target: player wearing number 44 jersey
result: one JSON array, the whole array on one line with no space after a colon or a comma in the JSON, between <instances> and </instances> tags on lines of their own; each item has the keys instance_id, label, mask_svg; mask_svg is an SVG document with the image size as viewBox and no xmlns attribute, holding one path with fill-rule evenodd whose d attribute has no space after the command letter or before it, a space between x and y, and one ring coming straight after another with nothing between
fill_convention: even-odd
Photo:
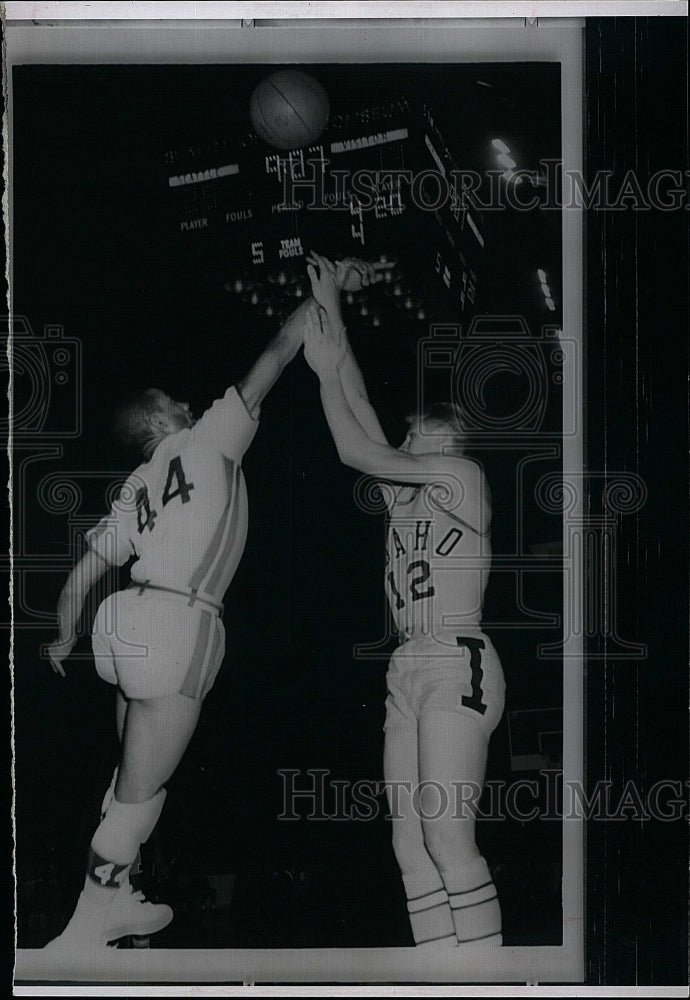
<instances>
[{"instance_id":1,"label":"player wearing number 44 jersey","mask_svg":"<svg viewBox=\"0 0 690 1000\"><path fill-rule=\"evenodd\" d=\"M501 664L491 641L481 630L483 596L490 567L490 498L481 468L462 454L463 434L459 413L451 404L438 404L409 422L409 433L399 450L387 443L352 359L341 316L333 266L324 258L312 254L308 271L320 312L311 314L305 335L305 357L320 378L322 405L342 462L378 479L387 503L386 589L401 643L391 659L387 676L384 771L390 789L394 849L407 895L410 924L416 944L431 947L502 944L500 905L490 871L475 842L475 816L471 808L458 808L456 789L461 782L478 797L484 782L489 739L503 712L505 687Z\"/></svg>"},{"instance_id":2,"label":"player wearing number 44 jersey","mask_svg":"<svg viewBox=\"0 0 690 1000\"><path fill-rule=\"evenodd\" d=\"M165 927L173 917L169 907L146 902L141 892L132 892L129 875L141 845L150 837L164 805L165 783L174 772L196 727L203 699L212 686L224 653L224 631L220 618L221 602L241 558L247 531L247 495L241 467L243 455L254 437L262 399L301 345L306 318L318 308L312 298L296 310L245 377L196 421L186 405L153 388L126 401L118 410L117 423L122 439L138 448L144 460L129 477L111 511L88 535L88 550L71 573L59 599L60 638L48 648L53 670L64 676L63 662L74 646L76 627L88 591L110 567L133 560L130 587L107 598L99 607L93 627L93 652L99 676L116 686L117 723L121 742L121 760L103 802L101 821L91 841L84 887L66 930L46 947L57 959L68 959L81 949L96 950L127 934L148 935ZM357 268L343 265L339 271L341 288L356 289L379 277L380 266L359 262Z\"/></svg>"}]
</instances>

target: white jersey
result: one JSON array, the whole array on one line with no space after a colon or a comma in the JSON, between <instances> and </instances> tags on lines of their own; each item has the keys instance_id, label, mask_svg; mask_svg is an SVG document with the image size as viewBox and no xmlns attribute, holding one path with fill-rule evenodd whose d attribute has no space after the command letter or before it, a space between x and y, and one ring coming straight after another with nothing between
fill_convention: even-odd
<instances>
[{"instance_id":1,"label":"white jersey","mask_svg":"<svg viewBox=\"0 0 690 1000\"><path fill-rule=\"evenodd\" d=\"M455 459L441 455L429 457L434 469L420 486L408 485L384 487L390 496L387 524L386 565L386 591L398 632L407 636L434 636L445 630L481 626L484 593L491 563L490 527L490 507L487 487L480 467L467 459Z\"/></svg>"},{"instance_id":2,"label":"white jersey","mask_svg":"<svg viewBox=\"0 0 690 1000\"><path fill-rule=\"evenodd\" d=\"M234 575L245 546L248 520L247 492L241 467L242 458L256 432L259 423L251 417L235 387L231 387L222 399L216 401L193 426L168 435L159 443L149 461L142 464L129 476L111 510L87 536L89 546L111 564L122 565L133 556L132 579L174 589L191 590L215 602L220 602Z\"/></svg>"}]
</instances>

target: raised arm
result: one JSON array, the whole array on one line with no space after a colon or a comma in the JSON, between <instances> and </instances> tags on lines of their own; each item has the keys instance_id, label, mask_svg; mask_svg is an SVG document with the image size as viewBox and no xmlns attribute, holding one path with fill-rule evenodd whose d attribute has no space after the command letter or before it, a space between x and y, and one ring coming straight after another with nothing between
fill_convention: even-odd
<instances>
[{"instance_id":1,"label":"raised arm","mask_svg":"<svg viewBox=\"0 0 690 1000\"><path fill-rule=\"evenodd\" d=\"M364 380L360 369L348 340L346 329L343 324L343 338L345 342L345 355L338 372L342 388L354 415L369 437L378 442L388 443L381 426L378 417L369 400Z\"/></svg>"},{"instance_id":2,"label":"raised arm","mask_svg":"<svg viewBox=\"0 0 690 1000\"><path fill-rule=\"evenodd\" d=\"M425 481L429 472L428 465L429 456L415 456L400 451L386 442L370 437L351 409L337 370L325 367L319 372L321 400L326 418L342 463L363 472L380 478L419 484Z\"/></svg>"},{"instance_id":3,"label":"raised arm","mask_svg":"<svg viewBox=\"0 0 690 1000\"><path fill-rule=\"evenodd\" d=\"M320 310L319 315L308 322L305 332L305 357L319 377L323 409L341 461L352 468L381 480L430 487L428 502L483 534L488 531L491 515L489 494L480 465L471 460L457 456L447 456L437 450L421 453L398 449L370 437L355 416L344 391L338 370L343 361L341 348L331 333L329 320L325 310Z\"/></svg>"},{"instance_id":4,"label":"raised arm","mask_svg":"<svg viewBox=\"0 0 690 1000\"><path fill-rule=\"evenodd\" d=\"M316 303L311 298L302 304L292 313L242 380L238 382L237 387L251 416L257 418L260 405L285 368L294 357L303 341L304 325L308 315L317 309Z\"/></svg>"},{"instance_id":5,"label":"raised arm","mask_svg":"<svg viewBox=\"0 0 690 1000\"><path fill-rule=\"evenodd\" d=\"M381 480L432 487L427 502L472 526L477 532L486 533L490 525L491 515L490 495L481 468L472 460L456 456L450 457L435 451L419 454L412 454L371 439L354 417L334 368L332 355L329 364L325 362L319 371L322 406L341 461L352 468ZM310 342L316 334L308 333Z\"/></svg>"},{"instance_id":6,"label":"raised arm","mask_svg":"<svg viewBox=\"0 0 690 1000\"><path fill-rule=\"evenodd\" d=\"M340 370L345 362L343 344L332 324L327 309L320 308L317 314L309 317L305 329L305 358L320 379L321 398L325 415L342 463L364 472L383 478L416 482L424 481L426 464L423 456L408 455L389 445L385 440L379 441L370 436L355 415L344 390L340 376ZM321 294L320 279L310 267L310 274L316 297Z\"/></svg>"},{"instance_id":7,"label":"raised arm","mask_svg":"<svg viewBox=\"0 0 690 1000\"><path fill-rule=\"evenodd\" d=\"M94 551L89 549L77 563L70 573L58 599L57 609L59 621L59 637L47 647L47 652L54 671L64 677L65 673L62 663L70 654L76 642L76 627L82 613L87 594L91 588L109 569L108 563Z\"/></svg>"},{"instance_id":8,"label":"raised arm","mask_svg":"<svg viewBox=\"0 0 690 1000\"><path fill-rule=\"evenodd\" d=\"M338 293L334 298L326 296L319 304L326 309L337 342L342 345L343 355L338 371L343 390L353 414L369 437L378 442L386 443L386 438L375 411L371 405L362 374L347 337L347 333L340 309L339 293L343 290L365 287L380 280L385 269L393 264L372 264L353 258L347 258L333 264L322 256L312 252L307 259L312 271L317 267L332 276Z\"/></svg>"},{"instance_id":9,"label":"raised arm","mask_svg":"<svg viewBox=\"0 0 690 1000\"><path fill-rule=\"evenodd\" d=\"M257 418L261 403L286 367L294 357L303 341L305 323L309 317L316 314L319 305L311 297L293 312L237 387L251 416ZM358 418L375 439L385 441L378 419L368 400L366 389L361 373L347 340L344 324L341 324L345 359L341 372L344 388ZM323 260L331 270L337 290L336 301L341 290L361 288L380 280L384 271L393 265L384 263L372 264L352 258L339 261L336 266L312 253L308 260Z\"/></svg>"}]
</instances>

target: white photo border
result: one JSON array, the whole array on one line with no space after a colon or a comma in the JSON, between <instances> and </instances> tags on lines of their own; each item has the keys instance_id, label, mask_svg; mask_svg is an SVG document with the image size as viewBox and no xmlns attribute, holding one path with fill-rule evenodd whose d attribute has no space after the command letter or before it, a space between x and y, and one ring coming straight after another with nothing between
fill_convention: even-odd
<instances>
[{"instance_id":1,"label":"white photo border","mask_svg":"<svg viewBox=\"0 0 690 1000\"><path fill-rule=\"evenodd\" d=\"M562 157L564 171L581 171L583 131L583 23L573 18L529 23L521 19L477 20L451 26L401 24L374 28L354 24L332 30L304 25L190 27L187 23L163 30L126 24L79 27L8 25L6 55L10 149L12 140L12 67L23 64L79 64L216 63L405 62L451 63L474 62L559 62L561 67ZM580 818L563 821L563 945L492 949L463 952L461 970L452 952L427 955L415 948L240 950L113 950L94 964L85 963L82 977L70 974L71 981L173 983L450 983L581 983L584 979L584 821ZM580 509L583 465L583 233L581 209L563 210L563 334L580 347L575 357L566 356L563 374L564 426L568 426L576 406L578 434L563 437L563 474L566 485L570 480ZM564 742L563 781L582 784L584 777L584 698L582 637L568 616L579 615L583 585L581 557L575 552L564 568L564 651L563 666ZM16 956L15 978L21 983L57 978L40 951L19 950ZM564 553L573 544L563 517ZM568 516L582 519L584 511L571 508ZM12 212L12 176L9 180L10 228Z\"/></svg>"}]
</instances>

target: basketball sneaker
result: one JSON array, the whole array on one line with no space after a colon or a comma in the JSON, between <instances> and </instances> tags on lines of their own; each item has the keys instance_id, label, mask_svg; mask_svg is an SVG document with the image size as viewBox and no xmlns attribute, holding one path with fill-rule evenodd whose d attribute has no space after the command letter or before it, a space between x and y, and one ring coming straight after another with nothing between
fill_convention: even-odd
<instances>
[{"instance_id":1,"label":"basketball sneaker","mask_svg":"<svg viewBox=\"0 0 690 1000\"><path fill-rule=\"evenodd\" d=\"M108 943L128 935L147 936L161 930L173 920L173 911L167 904L153 904L146 899L142 891L135 891L127 880L116 893L112 903L104 905L92 902L82 890L73 915L64 931L45 946L44 951L49 954L62 954L105 949Z\"/></svg>"},{"instance_id":2,"label":"basketball sneaker","mask_svg":"<svg viewBox=\"0 0 690 1000\"><path fill-rule=\"evenodd\" d=\"M127 880L118 891L112 904L108 907L109 913L106 930L108 942L128 935L145 936L158 932L170 924L173 918L173 910L166 904L155 904L147 900L141 890L134 890Z\"/></svg>"}]
</instances>

